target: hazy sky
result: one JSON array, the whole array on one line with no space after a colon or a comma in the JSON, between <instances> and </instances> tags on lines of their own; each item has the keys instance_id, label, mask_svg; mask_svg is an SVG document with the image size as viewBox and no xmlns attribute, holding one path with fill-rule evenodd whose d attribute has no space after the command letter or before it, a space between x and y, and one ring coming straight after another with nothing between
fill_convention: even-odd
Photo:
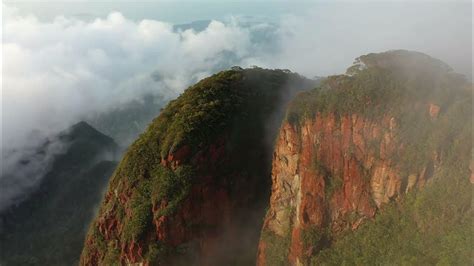
<instances>
[{"instance_id":1,"label":"hazy sky","mask_svg":"<svg viewBox=\"0 0 474 266\"><path fill-rule=\"evenodd\" d=\"M284 1L227 1L222 1L48 1L45 3L37 3L40 1L4 1L4 2L16 7L25 13L35 13L41 20L50 20L56 16L60 15L80 17L86 19L92 19L98 17L102 17L113 11L118 11L128 18L134 20L151 19L175 23L186 23L197 20L212 19L220 20L230 15L262 16L275 21L279 16L290 13L297 14L314 5L314 1L299 1L294 2Z\"/></svg>"}]
</instances>

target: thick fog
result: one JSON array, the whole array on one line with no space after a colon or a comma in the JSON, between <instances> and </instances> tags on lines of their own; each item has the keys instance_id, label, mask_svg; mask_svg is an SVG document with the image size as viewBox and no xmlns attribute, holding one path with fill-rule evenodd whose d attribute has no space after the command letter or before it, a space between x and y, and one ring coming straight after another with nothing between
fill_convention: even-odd
<instances>
[{"instance_id":1,"label":"thick fog","mask_svg":"<svg viewBox=\"0 0 474 266\"><path fill-rule=\"evenodd\" d=\"M472 6L470 2L447 3L448 1L365 1L361 3L347 3L321 4L299 16L287 16L280 25L281 37L281 51L276 57L267 58L268 65L287 68L308 75L316 74L325 75L343 72L352 62L354 58L360 55L375 52L380 52L393 49L402 49L413 50L425 53L446 62L457 72L464 74L470 79L472 74Z\"/></svg>"},{"instance_id":2,"label":"thick fog","mask_svg":"<svg viewBox=\"0 0 474 266\"><path fill-rule=\"evenodd\" d=\"M132 20L117 12L111 12L108 16L85 20L75 17L59 16L51 21L40 20L33 14L25 15L9 5L3 5L3 30L2 51L3 55L2 106L2 170L11 168L4 159L13 150L19 153L38 144L44 137L53 135L94 112L105 112L134 100L140 100L145 95L159 95L166 100L174 98L189 85L206 76L234 65L289 69L309 77L343 73L357 56L371 52L378 52L393 49L408 49L423 52L447 62L458 72L470 77L472 73L472 3L421 3L399 2L373 3L328 3L324 2L297 13L285 14L270 23L261 18L255 19L236 14L220 21L213 20L204 30L198 32L192 29L180 30L169 23L150 19Z\"/></svg>"}]
</instances>

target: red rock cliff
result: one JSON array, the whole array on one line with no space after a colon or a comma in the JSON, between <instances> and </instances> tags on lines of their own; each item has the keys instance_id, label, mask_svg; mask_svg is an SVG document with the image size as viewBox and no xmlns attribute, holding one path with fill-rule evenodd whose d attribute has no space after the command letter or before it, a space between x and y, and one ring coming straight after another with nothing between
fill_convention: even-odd
<instances>
[{"instance_id":1,"label":"red rock cliff","mask_svg":"<svg viewBox=\"0 0 474 266\"><path fill-rule=\"evenodd\" d=\"M467 83L456 83L443 64L424 55L402 51L393 51L380 54L372 54L359 58L356 65L350 68L347 75L329 77L320 88L297 96L291 105L276 141L272 166L272 184L270 206L265 218L257 258L257 265L308 265L311 258L324 248L328 248L337 238L350 230L355 230L363 223L382 211L387 203L400 200L407 192L426 186L448 156L451 162L465 160L470 147L456 146L461 152L448 151L450 146L457 145L455 139L466 139L465 123L469 123L469 104L471 89L459 89ZM454 159L453 154L458 154L459 159ZM453 91L448 98L450 86Z\"/></svg>"},{"instance_id":2,"label":"red rock cliff","mask_svg":"<svg viewBox=\"0 0 474 266\"><path fill-rule=\"evenodd\" d=\"M116 189L107 193L103 205L112 207L97 218L94 226L103 237L102 241L112 243L119 256L113 259L123 264L145 263L143 265L154 265L153 260L150 261L150 243L160 243L172 248L180 247L189 252L197 252L198 256L185 255L181 258L177 257L167 258L165 250L161 255L161 263L177 264L192 261L201 265L214 265L216 261L220 261L219 255L227 250L221 244L231 239L242 239L256 243L258 235L248 231L242 225L242 213L239 208L249 205L248 199L256 199L252 196L258 192L258 177L251 175L232 173L230 177L241 181L240 188L231 192L214 177L219 173L220 165L228 164L232 157L225 149L225 142L223 138L191 157L188 148L184 147L161 161L162 165L175 170L183 163L189 163L197 167L194 177L196 183L190 187L188 194L175 211L167 215L159 214L168 208L171 203L164 199L151 205L152 212L151 231L147 232L145 237L137 241L121 242L117 241L124 232L123 220L120 219L116 209L122 206L129 206L135 188L126 186L126 182L120 182L118 186L120 190ZM82 265L93 265L104 263L104 255L98 251L83 257ZM86 245L93 247L97 245L95 237L89 237L86 241ZM250 222L256 222L252 212L246 210L245 214ZM244 194L248 193L249 197L235 198L232 193ZM134 215L132 210L126 207L124 211L126 215ZM257 205L254 211L257 214L263 210Z\"/></svg>"},{"instance_id":3,"label":"red rock cliff","mask_svg":"<svg viewBox=\"0 0 474 266\"><path fill-rule=\"evenodd\" d=\"M309 234L311 230L330 230L332 235L340 233L348 229L356 229L365 219L372 218L381 206L416 186L422 186L430 176L437 159L433 151L433 161L420 172L409 173L408 183L403 184L399 167L392 159L397 151L404 146L394 138L397 127L397 120L393 117L385 117L380 121L371 121L355 114L337 117L333 114L323 115L319 112L316 117L299 126L286 123L282 126L276 145L273 161L271 203L264 224L264 229L282 237L289 235L290 241L288 258L292 265L301 265L307 257L317 251L318 246L305 246L304 235ZM258 265L265 265L265 240L261 240ZM320 245L329 240L321 236Z\"/></svg>"}]
</instances>

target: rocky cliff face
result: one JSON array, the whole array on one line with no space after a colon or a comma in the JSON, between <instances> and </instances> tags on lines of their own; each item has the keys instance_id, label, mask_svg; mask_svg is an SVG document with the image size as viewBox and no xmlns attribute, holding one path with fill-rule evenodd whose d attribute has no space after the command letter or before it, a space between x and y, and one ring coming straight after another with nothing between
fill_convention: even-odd
<instances>
[{"instance_id":1,"label":"rocky cliff face","mask_svg":"<svg viewBox=\"0 0 474 266\"><path fill-rule=\"evenodd\" d=\"M264 228L284 238L289 237L289 261L295 265L301 265L305 259L329 242L329 235L336 235L349 229L354 230L366 219L374 217L381 205L401 196L411 189L422 186L431 177L437 158L434 150L432 160L419 171L411 173L406 181L400 171L400 167L393 159L394 153L404 146L394 137L396 130L396 118L386 117L376 123L356 114L342 116L338 122L334 114L325 115L318 113L314 119L305 121L302 127L284 123L277 141L273 161L271 207L264 222ZM260 253L264 257L266 242L262 241ZM305 245L309 237L317 238L315 242Z\"/></svg>"},{"instance_id":2,"label":"rocky cliff face","mask_svg":"<svg viewBox=\"0 0 474 266\"><path fill-rule=\"evenodd\" d=\"M113 264L176 265L201 265L254 264L262 218L268 197L271 165L271 141L277 133L278 124L272 121L281 121L283 114L282 106L296 90L311 86L311 82L291 73L258 69L241 70L236 68L205 79L189 89L176 100L171 102L153 122L145 133L130 147L113 176L97 217L90 229L81 258L81 265Z\"/></svg>"},{"instance_id":3,"label":"rocky cliff face","mask_svg":"<svg viewBox=\"0 0 474 266\"><path fill-rule=\"evenodd\" d=\"M470 129L461 125L470 124L469 115L456 115L460 106L469 111L469 90L465 91L454 85L452 93L457 95L447 100L442 92L446 89L439 86L441 69L430 65L422 66L426 57L415 54L409 55L409 64L403 60L403 52L397 58L397 68L386 67L396 63L390 63L391 53L384 54L390 59L380 60L383 65L364 63L364 57L358 61L359 67L354 75L334 77L328 79L321 89L299 95L288 112L287 121L283 123L275 145L272 168L272 186L270 206L264 222L258 254L257 265L308 265L311 259L324 249L330 248L333 242L348 232L355 231L364 223L371 220L390 202L402 200L405 194L418 190L427 184L437 172L452 166L453 162L447 163L449 155L454 151L450 143L462 139L468 144ZM415 71L420 79L428 78L438 84L428 89L425 84L412 83L404 73L396 72L405 64L405 68L416 65ZM456 147L456 151L465 165L459 168L467 170L470 148ZM333 98L340 104L347 104L350 108L338 107L331 102ZM380 79L374 81L366 78L376 73ZM413 95L409 91L417 84L419 91ZM377 94L370 94L371 88L378 90ZM448 130L457 126L459 130Z\"/></svg>"}]
</instances>

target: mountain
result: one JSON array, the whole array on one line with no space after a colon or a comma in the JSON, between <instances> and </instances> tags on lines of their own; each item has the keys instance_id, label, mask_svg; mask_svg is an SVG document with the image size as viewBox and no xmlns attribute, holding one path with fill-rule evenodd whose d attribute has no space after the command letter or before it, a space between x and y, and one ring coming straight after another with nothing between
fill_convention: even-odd
<instances>
[{"instance_id":1,"label":"mountain","mask_svg":"<svg viewBox=\"0 0 474 266\"><path fill-rule=\"evenodd\" d=\"M200 32L205 30L211 22L211 20L196 20L198 21L189 22L191 23L179 24L173 25L173 30L176 31L183 31L190 30L190 29L197 32Z\"/></svg>"},{"instance_id":2,"label":"mountain","mask_svg":"<svg viewBox=\"0 0 474 266\"><path fill-rule=\"evenodd\" d=\"M263 213L269 197L272 144L284 114L286 103L299 90L314 87L314 82L284 70L246 69L235 67L203 80L186 90L180 97L170 102L142 135L130 146L109 182L109 188L100 207L99 213L90 228L81 257L81 265L150 263L167 265L174 264L254 264Z\"/></svg>"},{"instance_id":3,"label":"mountain","mask_svg":"<svg viewBox=\"0 0 474 266\"><path fill-rule=\"evenodd\" d=\"M300 94L291 102L275 145L272 174L272 193L259 244L258 265L472 265L472 222L473 212L471 199L474 180L470 171L472 148L472 86L442 62L420 53L405 51L390 51L359 57L345 75L328 77L318 88Z\"/></svg>"},{"instance_id":4,"label":"mountain","mask_svg":"<svg viewBox=\"0 0 474 266\"><path fill-rule=\"evenodd\" d=\"M96 217L89 228L80 260L80 265L142 264L147 265L334 265L385 265L389 264L428 265L472 265L472 191L474 182L472 152L472 85L443 62L421 53L402 50L359 56L345 74L332 76L316 82L285 70L243 69L236 67L202 80L171 102L128 149L109 182L109 186Z\"/></svg>"},{"instance_id":5,"label":"mountain","mask_svg":"<svg viewBox=\"0 0 474 266\"><path fill-rule=\"evenodd\" d=\"M160 112L161 108L165 105L166 101L163 97L151 95L146 95L140 100L134 100L108 111L94 114L86 118L86 121L95 128L114 139L120 146L127 147L145 130L147 126Z\"/></svg>"},{"instance_id":6,"label":"mountain","mask_svg":"<svg viewBox=\"0 0 474 266\"><path fill-rule=\"evenodd\" d=\"M106 183L116 164L113 160L119 148L111 138L104 135L85 122L80 122L67 130L48 140L39 148L35 154L44 154L49 151L48 147L52 145L58 145L62 146L61 152L54 154L47 172L34 192L25 200L0 214L0 241L1 245L0 260L0 265L72 265L78 262L86 231L86 227L93 217L96 204L100 201ZM22 167L27 167L35 161L36 157L28 156L21 160Z\"/></svg>"}]
</instances>

